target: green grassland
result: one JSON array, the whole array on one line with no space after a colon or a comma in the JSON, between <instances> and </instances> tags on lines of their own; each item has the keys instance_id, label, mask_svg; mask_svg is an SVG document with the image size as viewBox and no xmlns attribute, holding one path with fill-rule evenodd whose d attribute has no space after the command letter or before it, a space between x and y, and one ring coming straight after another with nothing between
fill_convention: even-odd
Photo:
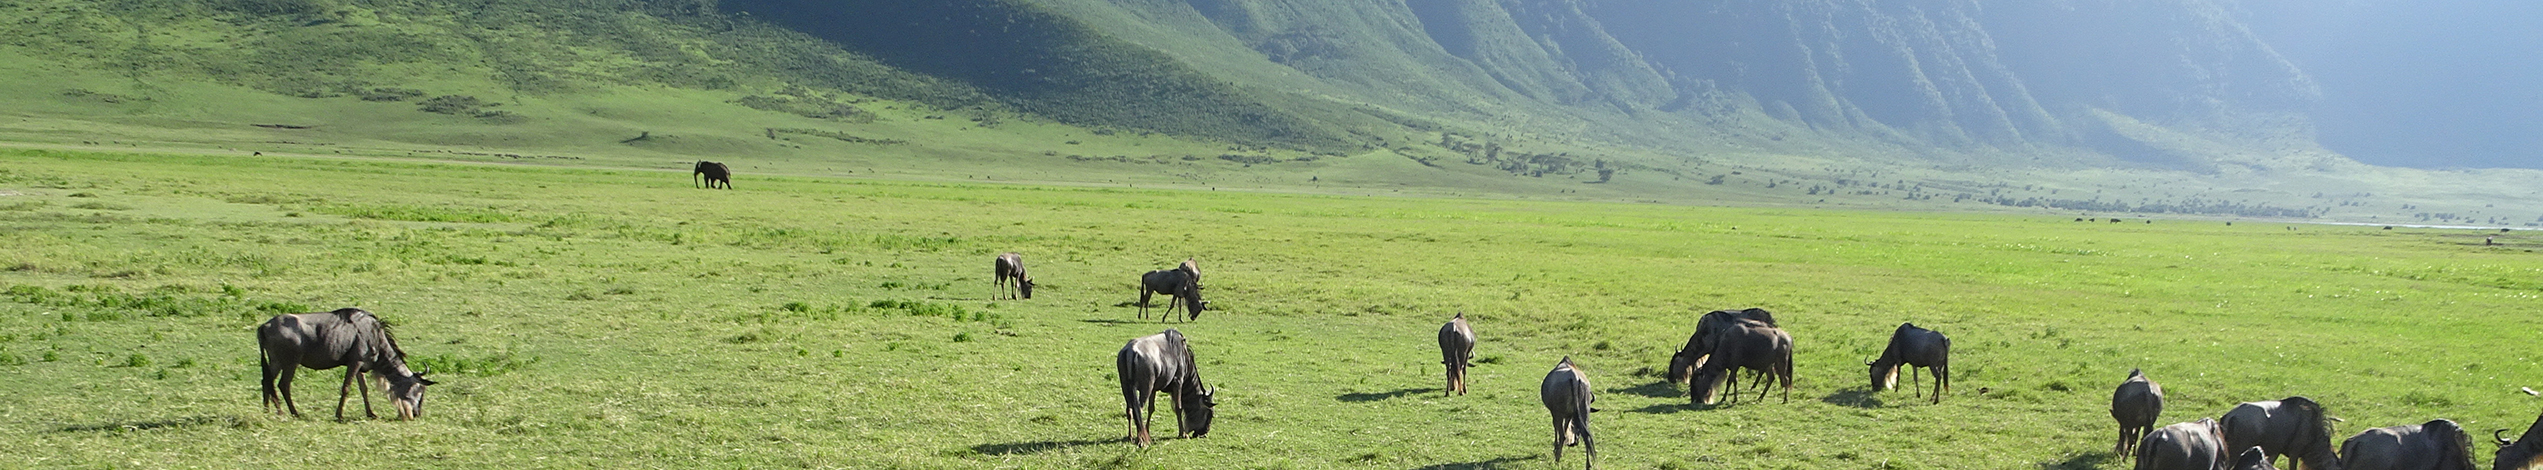
<instances>
[{"instance_id":1,"label":"green grassland","mask_svg":"<svg viewBox=\"0 0 2543 470\"><path fill-rule=\"evenodd\" d=\"M135 467L1548 468L1550 429L1533 390L1551 364L1569 355L1589 373L1603 408L1593 419L1604 464L1613 468L2117 468L2107 394L2129 369L2143 367L2170 392L2166 423L2216 415L2239 401L2310 395L2344 419L2338 433L2450 417L2479 432L2525 425L2543 405L2516 388L2541 385L2532 344L2543 266L2533 234L2485 232L2197 221L2078 223L2065 216L1953 214L1048 185L846 177L749 177L734 191L693 190L682 172L371 159L0 150L0 467ZM437 375L421 421L329 421L330 373L302 374L300 420L259 412L252 327L271 314L361 305L394 323L404 347ZM1772 309L1797 339L1798 380L1791 401L1697 408L1654 374L1703 310L1753 306ZM1124 341L1172 326L1187 333L1221 405L1214 434L1136 451L1125 441L1110 357ZM1937 329L1956 339L1956 389L1938 406L1901 391L1868 394L1863 365L1902 320ZM1167 325L1136 319L1134 276L1191 257L1200 260L1215 307L1196 323ZM1442 398L1433 333L1450 314L1463 311L1481 337L1471 395ZM1041 287L1031 301L988 300L991 256L1020 250Z\"/></svg>"}]
</instances>

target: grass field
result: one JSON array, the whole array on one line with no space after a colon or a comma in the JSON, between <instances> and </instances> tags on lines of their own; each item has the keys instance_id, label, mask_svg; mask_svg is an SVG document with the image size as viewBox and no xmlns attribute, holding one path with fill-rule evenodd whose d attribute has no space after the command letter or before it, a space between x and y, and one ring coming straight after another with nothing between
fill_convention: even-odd
<instances>
[{"instance_id":1,"label":"grass field","mask_svg":"<svg viewBox=\"0 0 2543 470\"><path fill-rule=\"evenodd\" d=\"M2142 367L2170 393L2165 423L2219 414L2236 402L2309 395L2346 420L2337 433L2450 417L2479 432L2528 424L2543 405L2516 388L2543 385L2533 344L2543 273L2534 234L2194 221L2081 223L2062 217L1325 195L752 176L736 191L697 190L678 172L372 160L0 150L0 440L0 467L1273 468L1550 468L1550 429L1534 388L1554 362L1569 355L1590 375L1604 410L1591 420L1608 468L2118 468L2106 399L2129 369ZM393 322L406 349L436 372L421 421L329 421L330 371L301 375L302 420L259 412L252 328L272 313L364 306ZM1753 306L1772 309L1797 340L1798 381L1791 401L1697 408L1654 373L1705 310ZM1213 435L1134 451L1124 436L1111 355L1126 341L1170 326L1187 334L1221 405ZM1901 391L1868 394L1863 363L1902 320L1954 337L1956 389L1938 406ZM1137 273L1197 257L1217 308L1193 324L1157 325L1129 306ZM1469 396L1443 398L1433 332L1461 310L1482 338ZM1041 287L1031 301L988 301L991 256L1020 250Z\"/></svg>"}]
</instances>

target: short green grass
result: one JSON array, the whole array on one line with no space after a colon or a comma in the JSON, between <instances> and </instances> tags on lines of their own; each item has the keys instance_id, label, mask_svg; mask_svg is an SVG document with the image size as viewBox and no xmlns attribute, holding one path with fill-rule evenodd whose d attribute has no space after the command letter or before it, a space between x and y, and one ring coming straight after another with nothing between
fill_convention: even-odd
<instances>
[{"instance_id":1,"label":"short green grass","mask_svg":"<svg viewBox=\"0 0 2543 470\"><path fill-rule=\"evenodd\" d=\"M1604 465L1621 468L2119 468L2105 399L2129 368L2144 368L2171 393L2166 423L2216 415L2239 401L2310 395L2346 420L2339 433L2450 417L2477 431L2525 425L2543 405L2516 388L2543 385L2531 345L2543 269L2532 235L2429 230L2184 221L2080 223L2059 217L1328 195L756 176L732 192L692 189L684 173L396 161L0 150L0 392L0 467L296 467L1347 468L1549 468L1550 428L1533 388L1553 362L1570 355L1589 373L1604 410L1593 418ZM329 421L330 373L305 373L297 390L308 419L276 419L258 409L252 327L272 313L364 306L394 323L406 348L438 377L419 422ZM1652 374L1705 310L1753 306L1774 310L1798 341L1794 400L1698 409ZM1186 332L1222 405L1214 435L1136 450L1126 443L1110 356L1124 341L1169 327ZM1902 320L1937 329L1955 338L1956 390L1938 406L1904 392L1867 393L1864 361ZM1189 325L1135 319L1135 275L1197 257L1218 310ZM1443 397L1432 336L1441 321L1462 310L1482 338L1469 396ZM1019 250L1041 286L1031 301L990 300L990 258Z\"/></svg>"}]
</instances>

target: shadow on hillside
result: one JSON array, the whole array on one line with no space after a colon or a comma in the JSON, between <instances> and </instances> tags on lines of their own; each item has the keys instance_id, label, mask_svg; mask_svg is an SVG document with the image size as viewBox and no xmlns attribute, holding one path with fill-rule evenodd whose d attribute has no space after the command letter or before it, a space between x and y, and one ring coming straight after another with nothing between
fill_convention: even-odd
<instances>
[{"instance_id":1,"label":"shadow on hillside","mask_svg":"<svg viewBox=\"0 0 2543 470\"><path fill-rule=\"evenodd\" d=\"M2042 462L2038 467L2044 470L2074 470L2103 468L2104 464L2116 459L2116 455L2110 452L2100 451L2094 451L2076 455L2065 460L2057 462Z\"/></svg>"},{"instance_id":2,"label":"shadow on hillside","mask_svg":"<svg viewBox=\"0 0 2543 470\"><path fill-rule=\"evenodd\" d=\"M1684 398L1687 394L1668 381L1664 380L1630 388L1612 388L1606 391L1612 393L1623 393L1652 398Z\"/></svg>"},{"instance_id":3,"label":"shadow on hillside","mask_svg":"<svg viewBox=\"0 0 2543 470\"><path fill-rule=\"evenodd\" d=\"M197 416L161 420L79 425L67 425L53 430L62 433L91 432L118 432L208 426L240 427L246 425L245 421L239 418L230 416Z\"/></svg>"},{"instance_id":4,"label":"shadow on hillside","mask_svg":"<svg viewBox=\"0 0 2543 470\"><path fill-rule=\"evenodd\" d=\"M1030 454L1081 446L1114 443L1127 442L1126 438L1111 438L1113 439L1029 442L998 444L984 444L975 446L970 449L982 455L996 456Z\"/></svg>"},{"instance_id":5,"label":"shadow on hillside","mask_svg":"<svg viewBox=\"0 0 2543 470\"><path fill-rule=\"evenodd\" d=\"M1672 402L1649 405L1639 408L1624 411L1629 413L1650 414L1672 414L1685 411L1695 411L1711 408L1705 405Z\"/></svg>"},{"instance_id":6,"label":"shadow on hillside","mask_svg":"<svg viewBox=\"0 0 2543 470\"><path fill-rule=\"evenodd\" d=\"M1821 399L1822 402L1835 405L1869 409L1882 407L1886 404L1880 399L1874 396L1872 389L1868 388L1862 389L1850 389L1826 396Z\"/></svg>"},{"instance_id":7,"label":"shadow on hillside","mask_svg":"<svg viewBox=\"0 0 2543 470\"><path fill-rule=\"evenodd\" d=\"M1334 397L1339 401L1355 403L1378 401L1401 397L1409 395L1442 391L1442 388L1411 388L1379 393L1347 393Z\"/></svg>"},{"instance_id":8,"label":"shadow on hillside","mask_svg":"<svg viewBox=\"0 0 2543 470\"><path fill-rule=\"evenodd\" d=\"M1527 457L1501 457L1483 461L1442 464L1420 467L1414 470L1479 470L1509 468L1515 468L1515 463L1520 461L1541 460L1537 455Z\"/></svg>"}]
</instances>

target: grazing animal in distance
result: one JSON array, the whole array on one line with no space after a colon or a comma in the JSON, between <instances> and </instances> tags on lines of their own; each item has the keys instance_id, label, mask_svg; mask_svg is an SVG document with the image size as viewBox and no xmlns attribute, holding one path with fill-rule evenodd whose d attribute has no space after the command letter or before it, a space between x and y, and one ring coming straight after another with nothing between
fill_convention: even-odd
<instances>
[{"instance_id":1,"label":"grazing animal in distance","mask_svg":"<svg viewBox=\"0 0 2543 470\"><path fill-rule=\"evenodd\" d=\"M1597 410L1592 407L1595 398L1586 375L1575 366L1567 355L1549 373L1541 384L1540 393L1541 401L1550 413L1555 435L1553 446L1555 461L1559 464L1565 446L1583 445L1587 455L1585 469L1594 467L1597 451L1589 427L1589 415Z\"/></svg>"},{"instance_id":2,"label":"grazing animal in distance","mask_svg":"<svg viewBox=\"0 0 2543 470\"><path fill-rule=\"evenodd\" d=\"M2518 439L2511 441L2502 435L2507 429L2494 430L2494 438L2500 448L2494 455L2494 470L2518 470L2543 469L2543 417L2539 417Z\"/></svg>"},{"instance_id":3,"label":"grazing animal in distance","mask_svg":"<svg viewBox=\"0 0 2543 470\"><path fill-rule=\"evenodd\" d=\"M2163 408L2163 396L2161 386L2147 378L2140 369L2132 369L2129 376L2114 392L2110 411L2111 415L2120 425L2118 441L2113 454L2134 456L2130 451L2137 445L2137 440L2150 431L2159 418Z\"/></svg>"},{"instance_id":4,"label":"grazing animal in distance","mask_svg":"<svg viewBox=\"0 0 2543 470\"><path fill-rule=\"evenodd\" d=\"M408 368L403 352L384 323L371 313L357 308L344 308L329 312L277 315L258 327L257 335L260 352L261 382L264 405L278 415L286 411L300 417L291 389L299 367L319 370L346 367L346 374L336 410L336 418L342 421L345 402L356 386L360 387L365 414L372 419L378 417L371 407L369 392L371 381L360 378L367 373L385 380L392 405L399 419L420 418L425 386L437 383Z\"/></svg>"},{"instance_id":5,"label":"grazing animal in distance","mask_svg":"<svg viewBox=\"0 0 2543 470\"><path fill-rule=\"evenodd\" d=\"M1200 438L1209 433L1214 416L1215 391L1204 386L1198 372L1197 363L1183 335L1175 329L1168 329L1160 333L1130 340L1116 355L1117 374L1120 379L1130 431L1127 439L1142 448L1154 443L1149 431L1157 392L1169 394L1171 408L1178 416L1178 437Z\"/></svg>"},{"instance_id":6,"label":"grazing animal in distance","mask_svg":"<svg viewBox=\"0 0 2543 470\"><path fill-rule=\"evenodd\" d=\"M1909 370L1912 380L1916 380L1915 368L1930 368L1938 378L1933 390L1932 403L1938 404L1941 396L1948 390L1949 376L1948 360L1950 341L1945 335L1904 322L1894 332L1883 353L1875 360L1865 362L1870 368L1871 384L1875 392L1893 389L1895 385L1895 377L1903 365Z\"/></svg>"},{"instance_id":7,"label":"grazing animal in distance","mask_svg":"<svg viewBox=\"0 0 2543 470\"><path fill-rule=\"evenodd\" d=\"M2343 442L2341 448L2341 463L2351 470L2472 470L2470 436L2451 420L2439 419L2416 425L2405 425L2370 429L2356 434Z\"/></svg>"},{"instance_id":8,"label":"grazing animal in distance","mask_svg":"<svg viewBox=\"0 0 2543 470\"><path fill-rule=\"evenodd\" d=\"M2244 450L2233 458L2226 468L2230 470L2279 470L2272 463L2265 452L2256 446Z\"/></svg>"},{"instance_id":9,"label":"grazing animal in distance","mask_svg":"<svg viewBox=\"0 0 2543 470\"><path fill-rule=\"evenodd\" d=\"M997 256L994 262L994 282L998 287L1001 294L1008 295L1011 300L1020 295L1022 299L1031 299L1035 282L1027 275L1019 253L1007 252ZM1011 288L1009 282L1013 282Z\"/></svg>"},{"instance_id":10,"label":"grazing animal in distance","mask_svg":"<svg viewBox=\"0 0 2543 470\"><path fill-rule=\"evenodd\" d=\"M1783 392L1782 400L1788 403L1793 376L1793 347L1791 337L1781 329L1753 321L1743 321L1734 324L1722 335L1702 367L1695 372L1690 387L1690 402L1701 404L1715 403L1718 390L1734 390L1731 400L1736 401L1737 370L1744 369L1760 372L1780 381ZM1759 401L1773 388L1760 390Z\"/></svg>"},{"instance_id":11,"label":"grazing animal in distance","mask_svg":"<svg viewBox=\"0 0 2543 470\"><path fill-rule=\"evenodd\" d=\"M2343 467L2330 441L2332 429L2322 406L2307 398L2299 396L2280 400L2241 403L2218 419L2228 449L2258 446L2274 461L2281 455L2289 457L2288 468L2326 470L2339 470Z\"/></svg>"},{"instance_id":12,"label":"grazing animal in distance","mask_svg":"<svg viewBox=\"0 0 2543 470\"><path fill-rule=\"evenodd\" d=\"M2214 419L2202 418L2195 422L2178 423L2160 428L2148 433L2136 450L2135 470L2215 470L2227 462L2226 446L2218 423Z\"/></svg>"},{"instance_id":13,"label":"grazing animal in distance","mask_svg":"<svg viewBox=\"0 0 2543 470\"><path fill-rule=\"evenodd\" d=\"M697 161L693 168L693 185L697 184L698 180L703 179L703 187L711 189L716 187L720 183L723 189L731 189L731 172L725 164L719 162L705 161Z\"/></svg>"},{"instance_id":14,"label":"grazing animal in distance","mask_svg":"<svg viewBox=\"0 0 2543 470\"><path fill-rule=\"evenodd\" d=\"M1161 321L1172 316L1175 310L1179 308L1186 310L1187 320L1197 320L1198 313L1207 307L1200 294L1201 289L1196 276L1187 271L1179 268L1146 272L1142 277L1139 298L1140 315L1144 320L1151 299L1154 294L1161 293L1173 298L1169 303L1169 308L1165 315L1160 317Z\"/></svg>"},{"instance_id":15,"label":"grazing animal in distance","mask_svg":"<svg viewBox=\"0 0 2543 470\"><path fill-rule=\"evenodd\" d=\"M1686 383L1697 368L1701 367L1708 358L1720 336L1733 325L1742 321L1754 321L1770 327L1779 327L1770 312L1759 308L1749 308L1742 310L1719 310L1707 313L1699 318L1697 328L1682 348L1673 354L1669 367L1664 373L1664 378L1673 383Z\"/></svg>"},{"instance_id":16,"label":"grazing animal in distance","mask_svg":"<svg viewBox=\"0 0 2543 470\"><path fill-rule=\"evenodd\" d=\"M1475 335L1460 311L1439 330L1437 337L1443 358L1442 362L1445 367L1447 384L1443 392L1443 397L1451 393L1462 395L1467 391L1466 382L1466 369L1472 367L1473 351L1476 341Z\"/></svg>"}]
</instances>

